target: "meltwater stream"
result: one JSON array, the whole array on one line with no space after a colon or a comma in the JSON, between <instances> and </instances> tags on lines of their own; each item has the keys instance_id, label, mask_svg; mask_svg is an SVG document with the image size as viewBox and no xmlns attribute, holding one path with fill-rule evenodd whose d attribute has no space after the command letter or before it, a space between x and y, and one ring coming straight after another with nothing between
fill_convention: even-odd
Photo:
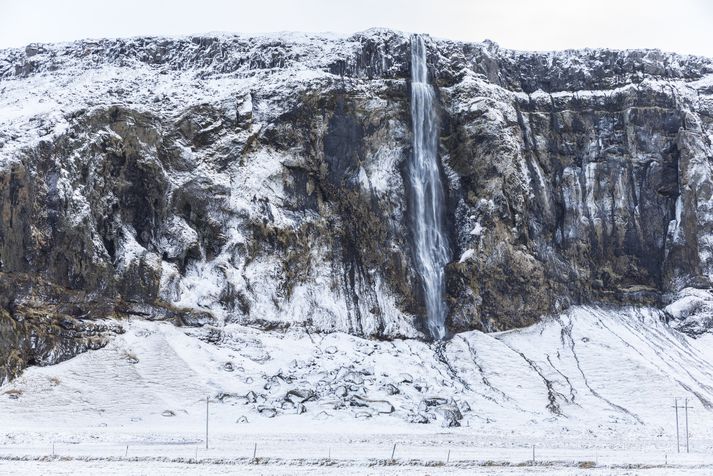
<instances>
[{"instance_id":1,"label":"meltwater stream","mask_svg":"<svg viewBox=\"0 0 713 476\"><path fill-rule=\"evenodd\" d=\"M423 37L414 34L411 43L411 115L413 127L413 155L409 167L413 236L417 270L420 275L424 291L428 329L434 339L442 339L445 335L445 319L447 310L444 298L444 269L449 260L448 244L445 224L444 191L438 164L438 145L439 131L434 89L428 82L428 73L426 61L426 49Z\"/></svg>"}]
</instances>

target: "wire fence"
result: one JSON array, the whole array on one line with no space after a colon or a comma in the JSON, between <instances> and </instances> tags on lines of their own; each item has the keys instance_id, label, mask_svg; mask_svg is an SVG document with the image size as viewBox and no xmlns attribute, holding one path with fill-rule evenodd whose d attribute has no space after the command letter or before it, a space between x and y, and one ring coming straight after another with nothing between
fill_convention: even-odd
<instances>
[{"instance_id":1,"label":"wire fence","mask_svg":"<svg viewBox=\"0 0 713 476\"><path fill-rule=\"evenodd\" d=\"M713 468L713 458L707 453L673 453L653 451L633 451L585 448L539 448L535 445L528 447L490 448L471 448L460 446L434 445L421 445L410 442L395 442L389 445L376 446L366 441L338 442L333 445L317 444L286 438L261 439L250 442L244 439L233 443L223 435L215 439L215 445L205 449L205 441L199 439L181 442L134 442L121 444L84 441L56 441L49 445L7 445L0 447L0 460L59 460L156 461L186 463L256 465L272 464L304 466L315 465L353 466L357 465L376 466L402 465L411 466L449 466L459 467L482 466L544 467L613 468L647 468L680 467Z\"/></svg>"}]
</instances>

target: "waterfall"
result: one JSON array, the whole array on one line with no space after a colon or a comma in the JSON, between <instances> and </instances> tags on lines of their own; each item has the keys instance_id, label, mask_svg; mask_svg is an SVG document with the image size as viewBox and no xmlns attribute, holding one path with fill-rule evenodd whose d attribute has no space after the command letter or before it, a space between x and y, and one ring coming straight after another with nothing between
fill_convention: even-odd
<instances>
[{"instance_id":1,"label":"waterfall","mask_svg":"<svg viewBox=\"0 0 713 476\"><path fill-rule=\"evenodd\" d=\"M445 224L444 191L438 164L438 149L439 131L434 88L428 83L428 74L425 43L421 36L413 35L411 43L411 115L413 127L413 155L408 168L411 194L410 198L414 249L417 270L420 276L423 288L426 308L428 329L434 339L442 339L445 335L445 319L447 311L444 295L445 288L444 269L449 260L449 251Z\"/></svg>"}]
</instances>

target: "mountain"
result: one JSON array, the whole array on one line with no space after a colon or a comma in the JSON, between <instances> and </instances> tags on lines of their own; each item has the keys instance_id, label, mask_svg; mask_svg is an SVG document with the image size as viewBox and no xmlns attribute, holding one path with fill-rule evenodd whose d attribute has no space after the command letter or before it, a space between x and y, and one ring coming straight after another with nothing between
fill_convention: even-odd
<instances>
[{"instance_id":1,"label":"mountain","mask_svg":"<svg viewBox=\"0 0 713 476\"><path fill-rule=\"evenodd\" d=\"M411 95L412 38L408 34L376 29L345 37L294 33L255 37L235 35L100 40L0 50L0 337L0 381L16 377L25 366L52 364L113 341L136 319L217 330L234 324L271 331L340 332L377 340L430 339L421 273L416 266L410 212L408 163L413 154ZM444 190L449 259L444 272L445 329L449 337L470 330L493 332L529 326L583 305L601 306L614 316L632 306L694 336L708 331L712 317L713 229L711 160L713 156L713 59L649 51L593 50L535 53L505 50L490 42L474 44L424 37L425 63L438 117L437 157Z\"/></svg>"}]
</instances>

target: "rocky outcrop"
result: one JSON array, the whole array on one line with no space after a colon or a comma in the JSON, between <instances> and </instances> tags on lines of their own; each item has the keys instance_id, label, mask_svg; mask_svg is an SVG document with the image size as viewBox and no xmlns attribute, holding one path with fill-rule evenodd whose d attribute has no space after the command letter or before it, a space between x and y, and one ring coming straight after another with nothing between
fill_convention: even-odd
<instances>
[{"instance_id":1,"label":"rocky outcrop","mask_svg":"<svg viewBox=\"0 0 713 476\"><path fill-rule=\"evenodd\" d=\"M382 338L423 337L423 296L413 262L404 176L411 150L409 104L410 36L385 30L371 30L345 38L298 35L266 37L230 36L87 41L0 51L0 266L3 287L37 306L76 303L83 323L109 317L170 318L182 323L238 322L270 329L296 326ZM526 53L503 50L493 43L471 44L427 39L428 66L441 108L440 158L448 189L448 222L454 254L447 268L448 330L500 330L530 324L573 303L668 304L684 289L708 289L712 270L710 201L713 122L713 63L709 59L646 51L587 50L552 53ZM30 331L16 327L18 310L5 298L1 318L16 336L3 349L17 349ZM34 292L38 286L52 287L58 297L50 299ZM13 289L19 275L33 283L32 290Z\"/></svg>"},{"instance_id":2,"label":"rocky outcrop","mask_svg":"<svg viewBox=\"0 0 713 476\"><path fill-rule=\"evenodd\" d=\"M35 277L19 273L8 274L0 272L0 279L3 285L0 289L0 369L0 383L15 376L27 365L45 365L59 362L86 350L99 348L106 344L108 335L121 332L121 328L117 323L104 319L111 314L101 302L97 302L84 292L71 292L42 281L38 281Z\"/></svg>"},{"instance_id":3,"label":"rocky outcrop","mask_svg":"<svg viewBox=\"0 0 713 476\"><path fill-rule=\"evenodd\" d=\"M492 44L471 57L482 62L466 67L458 78L446 77L441 88L449 122L444 135L445 162L453 168L454 207L461 259L450 267L452 328L498 330L532 323L539 315L556 312L573 303L600 302L659 305L686 286L709 288L710 218L711 102L707 95L711 65L700 58L683 58L656 52L599 52L532 54L503 53ZM462 62L468 65L469 57L463 53ZM516 71L517 83L507 72Z\"/></svg>"}]
</instances>

